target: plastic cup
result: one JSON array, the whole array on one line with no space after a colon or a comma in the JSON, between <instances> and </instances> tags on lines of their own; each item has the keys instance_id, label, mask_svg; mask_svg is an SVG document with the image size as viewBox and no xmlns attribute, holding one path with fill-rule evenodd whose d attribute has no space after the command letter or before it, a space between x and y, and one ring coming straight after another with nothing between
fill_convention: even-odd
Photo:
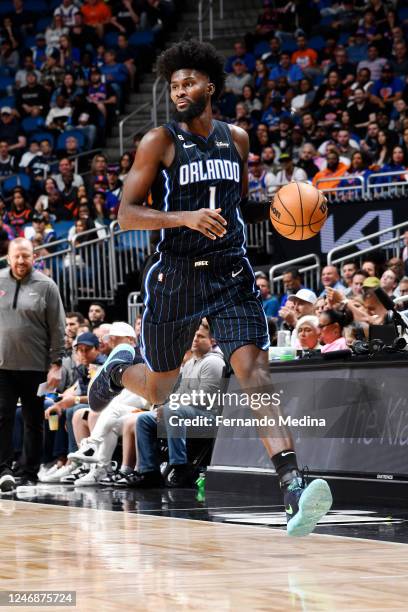
<instances>
[{"instance_id":1,"label":"plastic cup","mask_svg":"<svg viewBox=\"0 0 408 612\"><path fill-rule=\"evenodd\" d=\"M49 428L51 431L55 431L58 430L59 424L59 419L58 414L51 414L48 419L49 423Z\"/></svg>"}]
</instances>

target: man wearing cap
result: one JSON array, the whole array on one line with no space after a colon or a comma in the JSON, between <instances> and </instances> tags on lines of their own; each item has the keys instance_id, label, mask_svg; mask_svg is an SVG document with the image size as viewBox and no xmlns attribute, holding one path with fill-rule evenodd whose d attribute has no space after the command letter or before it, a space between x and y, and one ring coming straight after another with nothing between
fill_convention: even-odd
<instances>
[{"instance_id":1,"label":"man wearing cap","mask_svg":"<svg viewBox=\"0 0 408 612\"><path fill-rule=\"evenodd\" d=\"M34 64L37 69L40 69L42 65L46 59L46 50L47 52L45 33L41 32L36 35L35 39L36 43L35 47L32 48L33 54L33 58Z\"/></svg>"},{"instance_id":2,"label":"man wearing cap","mask_svg":"<svg viewBox=\"0 0 408 612\"><path fill-rule=\"evenodd\" d=\"M52 227L46 227L46 221L45 216L39 213L35 212L32 217L32 226L29 225L24 228L24 237L28 240L33 240L37 234L41 234L43 242L43 244L47 244L56 240L56 233Z\"/></svg>"},{"instance_id":3,"label":"man wearing cap","mask_svg":"<svg viewBox=\"0 0 408 612\"><path fill-rule=\"evenodd\" d=\"M244 62L248 69L249 73L253 73L255 69L255 58L253 54L248 52L245 43L240 41L234 43L234 55L228 57L226 63L225 71L230 74L233 70L233 64L235 60L239 59Z\"/></svg>"},{"instance_id":4,"label":"man wearing cap","mask_svg":"<svg viewBox=\"0 0 408 612\"><path fill-rule=\"evenodd\" d=\"M387 108L392 111L392 106L394 102L402 98L402 94L404 89L404 82L399 78L394 75L393 67L388 63L383 66L380 78L374 82L371 93L372 93L372 102L379 105L382 109Z\"/></svg>"},{"instance_id":5,"label":"man wearing cap","mask_svg":"<svg viewBox=\"0 0 408 612\"><path fill-rule=\"evenodd\" d=\"M125 389L113 399L103 412L99 414L99 418L91 431L88 421L84 421L83 416L85 409L76 412L73 419L73 423L79 450L69 454L68 459L93 464L91 471L75 480L75 486L83 486L96 484L110 472L111 460L119 437L123 431L124 416L144 408L147 402L143 398ZM134 346L136 341L136 332L132 326L124 322L115 322L110 327L108 338L109 345L113 349L119 344L126 343Z\"/></svg>"},{"instance_id":6,"label":"man wearing cap","mask_svg":"<svg viewBox=\"0 0 408 612\"><path fill-rule=\"evenodd\" d=\"M311 290L303 288L298 291L294 294L290 294L287 299L287 304L279 310L279 315L285 323L285 327L293 331L291 338L291 345L296 347L297 335L295 328L298 322L303 316L310 316L315 314L315 304L317 300L316 294ZM293 307L289 304L293 302Z\"/></svg>"},{"instance_id":7,"label":"man wearing cap","mask_svg":"<svg viewBox=\"0 0 408 612\"><path fill-rule=\"evenodd\" d=\"M52 279L33 269L34 255L31 242L23 238L18 238L9 243L8 262L10 267L0 271L0 491L11 490L15 487L15 480L10 468L13 458L13 430L15 410L18 399L22 402L22 413L25 426L23 457L21 464L22 482L34 480L41 460L43 427L43 400L37 396L38 385L46 380L48 371L48 386L53 389L57 387L61 377L61 369L64 345L65 314L58 288Z\"/></svg>"},{"instance_id":8,"label":"man wearing cap","mask_svg":"<svg viewBox=\"0 0 408 612\"><path fill-rule=\"evenodd\" d=\"M119 177L119 167L116 165L109 165L107 171L107 175L108 189L106 192L106 207L108 214L109 218L113 219L113 220L117 218L117 213L119 205L122 195L123 184Z\"/></svg>"},{"instance_id":9,"label":"man wearing cap","mask_svg":"<svg viewBox=\"0 0 408 612\"><path fill-rule=\"evenodd\" d=\"M8 106L5 106L0 109L0 141L4 141L8 143L9 151L18 151L22 149L26 146L26 138L23 133L19 123L15 117L12 108Z\"/></svg>"},{"instance_id":10,"label":"man wearing cap","mask_svg":"<svg viewBox=\"0 0 408 612\"><path fill-rule=\"evenodd\" d=\"M87 92L87 101L96 108L105 120L109 114L109 108L113 112L118 100L118 97L114 89L111 84L102 82L101 72L97 67L92 67L90 73L89 81L90 81Z\"/></svg>"},{"instance_id":11,"label":"man wearing cap","mask_svg":"<svg viewBox=\"0 0 408 612\"><path fill-rule=\"evenodd\" d=\"M99 366L103 364L104 358L99 351L99 341L95 334L87 332L78 335L73 344L74 355L77 365L74 369L74 384L62 394L62 399L48 407L43 414L46 420L52 414L57 414L62 420L62 424L65 417L66 428L68 435L68 453L73 452L77 450L73 424L73 418L75 413L83 409L89 411L88 400L88 387L90 380L90 366L94 365ZM64 477L68 475L75 469L75 465L68 462L48 477L41 479L46 482L58 482Z\"/></svg>"},{"instance_id":12,"label":"man wearing cap","mask_svg":"<svg viewBox=\"0 0 408 612\"><path fill-rule=\"evenodd\" d=\"M232 72L227 77L225 83L225 93L231 93L236 96L241 96L243 89L245 85L252 85L253 80L251 74L248 73L246 64L238 57L232 64Z\"/></svg>"},{"instance_id":13,"label":"man wearing cap","mask_svg":"<svg viewBox=\"0 0 408 612\"><path fill-rule=\"evenodd\" d=\"M298 167L294 165L292 157L290 153L285 152L280 155L279 160L281 165L281 169L276 175L274 179L274 190L277 191L281 186L294 181L307 181L307 174L303 169Z\"/></svg>"}]
</instances>

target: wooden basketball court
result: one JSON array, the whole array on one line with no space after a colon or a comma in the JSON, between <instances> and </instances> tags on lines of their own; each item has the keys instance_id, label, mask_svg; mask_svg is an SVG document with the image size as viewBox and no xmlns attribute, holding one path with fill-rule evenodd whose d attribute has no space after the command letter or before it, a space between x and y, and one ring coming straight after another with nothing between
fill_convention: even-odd
<instances>
[{"instance_id":1,"label":"wooden basketball court","mask_svg":"<svg viewBox=\"0 0 408 612\"><path fill-rule=\"evenodd\" d=\"M76 591L76 609L82 612L130 610L142 611L161 610L213 610L217 611L266 610L337 611L407 610L408 597L408 548L407 544L317 534L301 539L290 539L284 531L265 527L181 519L105 510L31 503L2 498L0 502L0 564L1 590ZM48 606L42 609L57 610L61 607ZM37 606L24 607L18 609L41 609Z\"/></svg>"}]
</instances>

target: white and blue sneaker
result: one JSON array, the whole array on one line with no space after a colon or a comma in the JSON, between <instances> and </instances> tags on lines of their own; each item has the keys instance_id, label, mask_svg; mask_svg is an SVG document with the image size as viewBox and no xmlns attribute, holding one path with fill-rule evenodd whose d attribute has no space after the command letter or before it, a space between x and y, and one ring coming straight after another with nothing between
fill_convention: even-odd
<instances>
[{"instance_id":1,"label":"white and blue sneaker","mask_svg":"<svg viewBox=\"0 0 408 612\"><path fill-rule=\"evenodd\" d=\"M284 502L287 521L287 532L289 536L296 537L301 537L310 534L315 528L320 519L330 510L333 502L332 495L328 483L322 479L315 479L307 487L303 479L299 476L292 479L284 488Z\"/></svg>"},{"instance_id":2,"label":"white and blue sneaker","mask_svg":"<svg viewBox=\"0 0 408 612\"><path fill-rule=\"evenodd\" d=\"M111 376L112 371L116 366L125 365L132 365L135 357L135 350L131 345L123 343L113 349L105 363L99 370L91 381L88 388L88 395L90 408L97 413L101 411L123 390L112 383Z\"/></svg>"}]
</instances>

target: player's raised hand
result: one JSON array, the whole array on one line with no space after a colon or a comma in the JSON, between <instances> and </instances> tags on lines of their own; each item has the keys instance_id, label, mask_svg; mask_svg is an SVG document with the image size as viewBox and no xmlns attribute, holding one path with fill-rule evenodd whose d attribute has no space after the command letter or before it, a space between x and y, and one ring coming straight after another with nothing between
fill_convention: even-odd
<instances>
[{"instance_id":1,"label":"player's raised hand","mask_svg":"<svg viewBox=\"0 0 408 612\"><path fill-rule=\"evenodd\" d=\"M221 208L215 209L202 208L196 211L189 211L184 213L184 225L192 229L200 232L209 239L216 240L217 237L222 237L225 235L227 222L220 214Z\"/></svg>"}]
</instances>

